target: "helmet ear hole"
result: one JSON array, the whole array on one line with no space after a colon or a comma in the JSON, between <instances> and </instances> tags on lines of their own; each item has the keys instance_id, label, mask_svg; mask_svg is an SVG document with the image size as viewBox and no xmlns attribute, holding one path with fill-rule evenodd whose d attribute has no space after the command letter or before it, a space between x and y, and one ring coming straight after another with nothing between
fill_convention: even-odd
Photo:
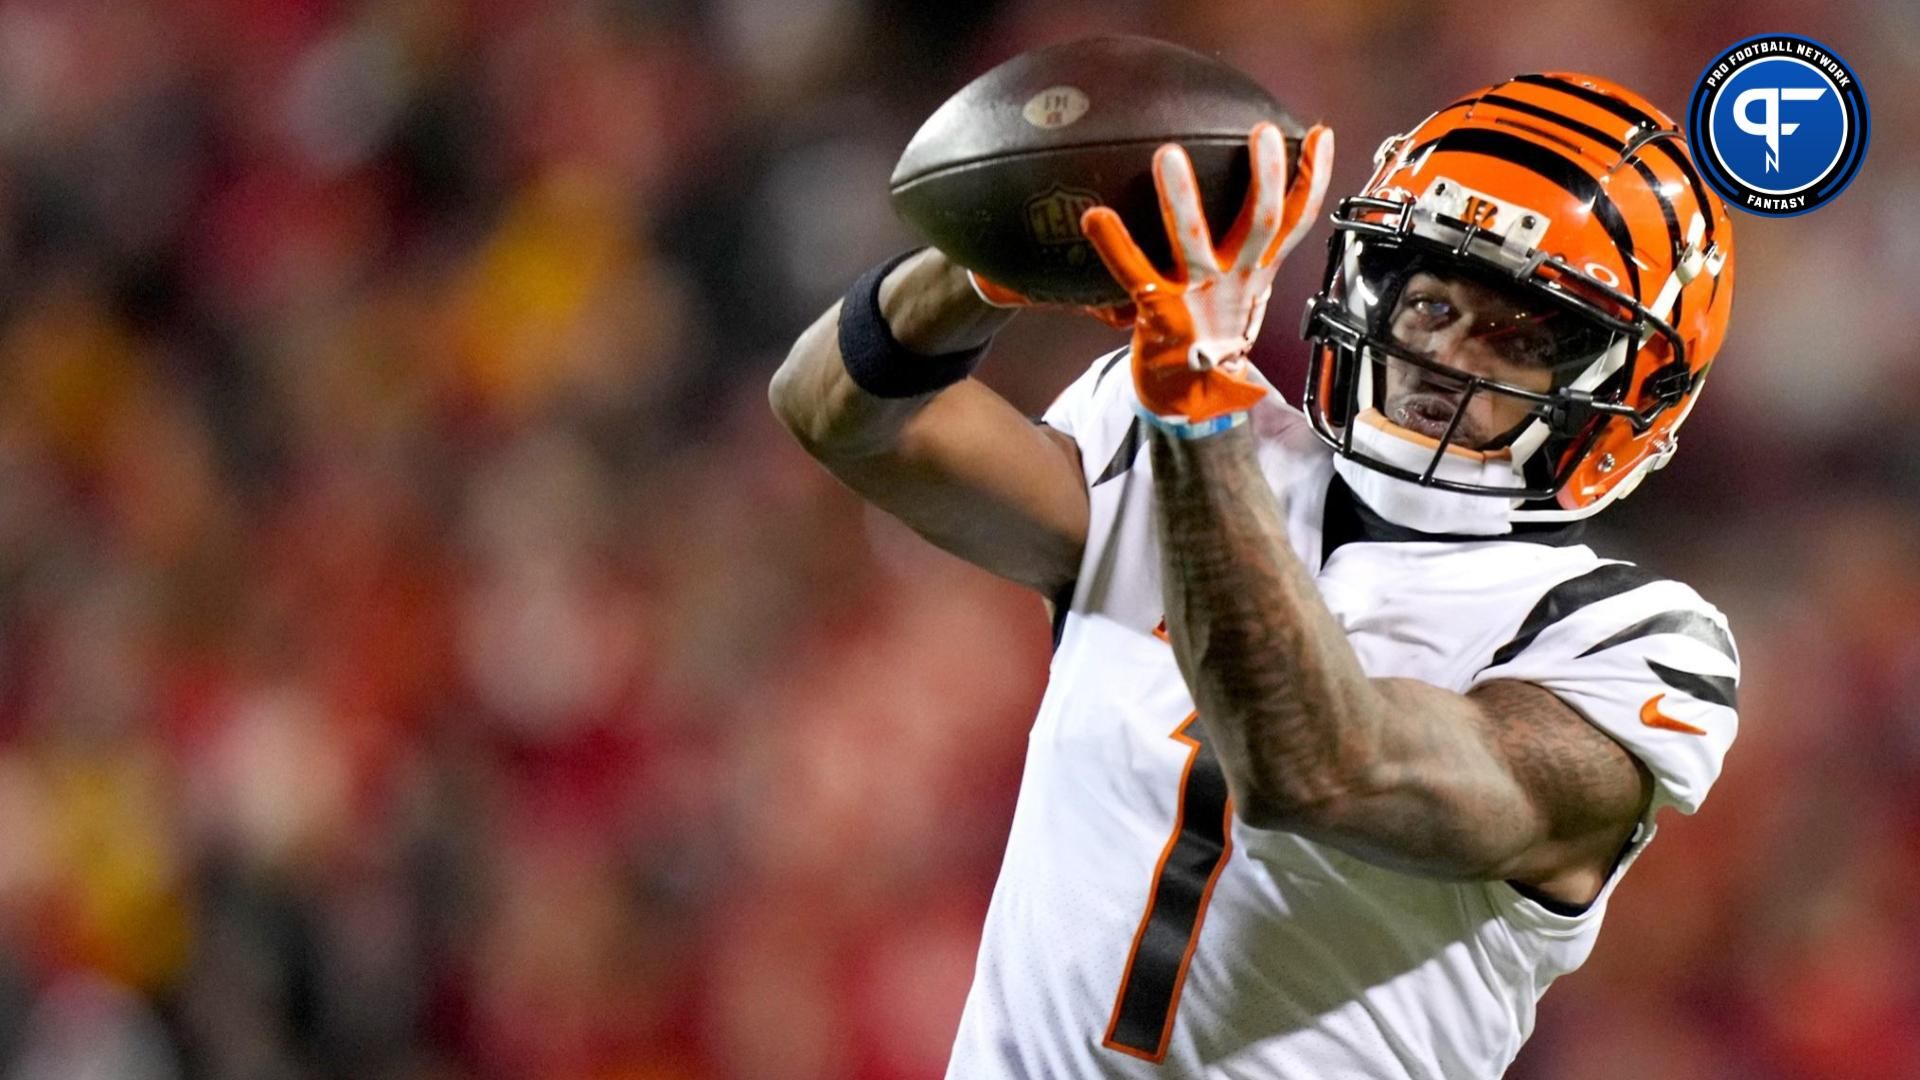
<instances>
[{"instance_id":1,"label":"helmet ear hole","mask_svg":"<svg viewBox=\"0 0 1920 1080\"><path fill-rule=\"evenodd\" d=\"M1691 390L1694 382L1693 374L1683 361L1671 361L1652 373L1644 382L1641 395L1648 409L1655 406L1670 407L1678 405Z\"/></svg>"}]
</instances>

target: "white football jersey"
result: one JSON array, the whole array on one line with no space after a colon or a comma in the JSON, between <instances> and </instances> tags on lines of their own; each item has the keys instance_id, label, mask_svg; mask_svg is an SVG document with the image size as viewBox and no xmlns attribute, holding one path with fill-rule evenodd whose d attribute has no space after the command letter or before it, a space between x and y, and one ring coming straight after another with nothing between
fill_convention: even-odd
<instances>
[{"instance_id":1,"label":"white football jersey","mask_svg":"<svg viewBox=\"0 0 1920 1080\"><path fill-rule=\"evenodd\" d=\"M1652 836L1654 812L1667 805L1691 814L1701 803L1735 734L1736 654L1722 615L1689 588L1573 543L1567 530L1436 541L1386 524L1355 502L1302 415L1273 394L1254 411L1260 462L1282 505L1290 539L1370 675L1416 678L1461 693L1492 679L1524 679L1551 690L1645 762L1658 783L1652 806L1599 900L1583 911L1553 910L1504 882L1450 882L1401 874L1285 832L1252 829L1230 814L1224 781L1164 636L1149 460L1127 369L1118 355L1097 361L1049 410L1044 420L1078 440L1091 497L1091 528L1071 602L1062 609L1049 687L1032 730L1018 804L948 1074L954 1080L1098 1078L1491 1078L1504 1072L1532 1028L1539 995L1590 953L1613 886Z\"/></svg>"}]
</instances>

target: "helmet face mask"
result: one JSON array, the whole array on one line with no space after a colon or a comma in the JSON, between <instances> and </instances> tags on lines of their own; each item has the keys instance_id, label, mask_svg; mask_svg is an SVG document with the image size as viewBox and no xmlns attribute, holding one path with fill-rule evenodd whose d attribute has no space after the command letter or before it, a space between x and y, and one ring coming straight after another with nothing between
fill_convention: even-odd
<instances>
[{"instance_id":1,"label":"helmet face mask","mask_svg":"<svg viewBox=\"0 0 1920 1080\"><path fill-rule=\"evenodd\" d=\"M1671 455L1673 440L1719 344L1731 299L1731 230L1722 205L1689 185L1694 176L1668 120L1623 90L1609 98L1578 76L1525 76L1460 100L1384 146L1365 193L1339 203L1323 288L1309 305L1303 333L1313 345L1303 405L1315 431L1347 460L1425 488L1508 500L1511 521L1583 518L1619 497ZM1565 122L1595 146L1544 132L1540 107L1526 109L1527 124L1510 123L1501 104L1523 90L1545 100L1643 117L1616 142L1582 119ZM1633 155L1658 157L1661 175Z\"/></svg>"},{"instance_id":2,"label":"helmet face mask","mask_svg":"<svg viewBox=\"0 0 1920 1080\"><path fill-rule=\"evenodd\" d=\"M1537 295L1450 256L1436 256L1403 247L1355 242L1351 247L1358 259L1345 291L1349 311L1364 328L1360 397L1365 405L1379 410L1390 422L1464 449L1484 451L1510 446L1529 417L1551 418L1553 391L1567 387L1602 358L1629 331Z\"/></svg>"},{"instance_id":3,"label":"helmet face mask","mask_svg":"<svg viewBox=\"0 0 1920 1080\"><path fill-rule=\"evenodd\" d=\"M1318 432L1344 454L1385 473L1441 490L1529 502L1553 498L1572 471L1528 456L1545 448L1549 459L1564 459L1590 442L1601 418L1616 415L1641 428L1672 403L1663 399L1649 415L1623 404L1622 360L1644 337L1663 335L1679 355L1685 348L1671 327L1618 290L1553 260L1521 260L1510 267L1484 249L1499 247L1499 237L1409 205L1394 208L1390 233L1382 233L1379 209L1364 199L1347 199L1336 212L1326 281L1309 311L1304 335L1316 343L1308 379L1308 412ZM1378 459L1354 444L1353 418L1424 438L1432 454L1420 470ZM1511 482L1481 483L1451 479L1440 472L1447 457L1471 452L1520 460ZM1436 345L1483 358L1471 368L1448 364ZM1507 417L1513 422L1486 424L1481 417Z\"/></svg>"}]
</instances>

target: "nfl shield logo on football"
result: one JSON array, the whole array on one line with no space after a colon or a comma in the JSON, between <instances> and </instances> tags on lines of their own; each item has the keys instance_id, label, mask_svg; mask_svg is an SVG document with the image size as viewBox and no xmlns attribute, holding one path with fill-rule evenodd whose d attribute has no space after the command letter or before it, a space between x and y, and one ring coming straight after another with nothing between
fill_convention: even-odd
<instances>
[{"instance_id":1,"label":"nfl shield logo on football","mask_svg":"<svg viewBox=\"0 0 1920 1080\"><path fill-rule=\"evenodd\" d=\"M1080 227L1080 215L1100 201L1096 193L1054 184L1044 191L1030 198L1025 205L1027 232L1034 246L1030 252L1048 265L1078 267L1096 258ZM1029 289L1029 299L1045 301L1054 298Z\"/></svg>"},{"instance_id":2,"label":"nfl shield logo on football","mask_svg":"<svg viewBox=\"0 0 1920 1080\"><path fill-rule=\"evenodd\" d=\"M1858 173L1869 145L1870 120L1865 92L1854 70L1826 45L1798 34L1769 34L1748 38L1727 48L1707 65L1693 92L1688 113L1688 139L1704 176L1734 206L1753 214L1778 217L1795 216L1821 207L1839 195Z\"/></svg>"}]
</instances>

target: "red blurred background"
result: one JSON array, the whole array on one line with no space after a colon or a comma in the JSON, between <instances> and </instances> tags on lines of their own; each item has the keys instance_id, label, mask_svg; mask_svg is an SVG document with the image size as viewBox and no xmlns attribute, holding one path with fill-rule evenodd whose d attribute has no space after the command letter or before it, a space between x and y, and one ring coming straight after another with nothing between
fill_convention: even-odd
<instances>
[{"instance_id":1,"label":"red blurred background","mask_svg":"<svg viewBox=\"0 0 1920 1080\"><path fill-rule=\"evenodd\" d=\"M1038 599L958 564L857 503L793 446L764 408L765 382L793 336L865 266L912 243L885 201L890 163L925 113L974 74L1025 48L1100 31L1149 32L1223 55L1342 136L1335 192L1358 185L1373 145L1461 92L1523 70L1588 70L1627 82L1677 113L1714 49L1759 31L1810 33L1851 62L1876 109L1873 144L1858 182L1833 206L1793 220L1739 219L1739 294L1730 342L1674 467L1597 523L1595 545L1691 581L1729 613L1744 653L1743 732L1703 813L1668 825L1624 886L1592 962L1551 991L1519 1078L1920 1077L1920 383L1920 239L1911 204L1920 186L1920 8L1903 0L1832 4L1436 4L1399 0L916 3L912 0L0 0L0 1078L451 1080L910 1080L941 1075L1013 801L1025 732L1045 678L1048 632ZM982 376L1035 414L1114 334L1061 316L1025 316L1002 337ZM1259 360L1289 389L1303 360L1291 317L1319 274L1316 237L1284 272Z\"/></svg>"}]
</instances>

